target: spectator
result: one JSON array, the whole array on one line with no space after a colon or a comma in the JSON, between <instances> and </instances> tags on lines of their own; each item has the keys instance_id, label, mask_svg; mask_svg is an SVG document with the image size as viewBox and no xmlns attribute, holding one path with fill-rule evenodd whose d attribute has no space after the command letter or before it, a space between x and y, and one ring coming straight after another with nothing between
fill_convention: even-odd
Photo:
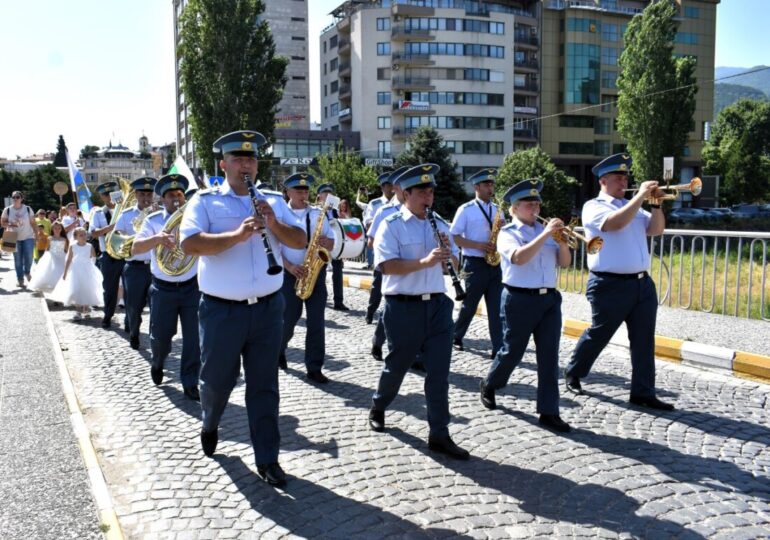
<instances>
[{"instance_id":1,"label":"spectator","mask_svg":"<svg viewBox=\"0 0 770 540\"><path fill-rule=\"evenodd\" d=\"M36 264L39 260L45 253L48 248L49 234L46 234L44 224L37 224L37 236L35 244L34 257L34 261Z\"/></svg>"},{"instance_id":2,"label":"spectator","mask_svg":"<svg viewBox=\"0 0 770 540\"><path fill-rule=\"evenodd\" d=\"M16 247L14 254L15 267L17 278L18 287L25 287L24 278L30 281L34 245L37 232L37 227L32 209L23 203L24 197L22 192L15 190L12 194L12 205L3 210L0 222L4 228L17 232Z\"/></svg>"}]
</instances>

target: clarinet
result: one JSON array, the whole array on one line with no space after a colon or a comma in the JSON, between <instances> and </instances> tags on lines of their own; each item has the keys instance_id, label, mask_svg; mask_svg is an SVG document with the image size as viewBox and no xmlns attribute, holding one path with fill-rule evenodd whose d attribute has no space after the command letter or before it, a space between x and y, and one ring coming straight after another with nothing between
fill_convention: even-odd
<instances>
[{"instance_id":1,"label":"clarinet","mask_svg":"<svg viewBox=\"0 0 770 540\"><path fill-rule=\"evenodd\" d=\"M450 259L446 261L446 267L451 277L452 283L456 293L455 300L461 301L466 297L466 293L463 288L458 275L450 257ZM435 214L430 207L426 207L425 212L438 242L440 248L444 249L446 247L439 232L435 218Z\"/></svg>"},{"instance_id":2,"label":"clarinet","mask_svg":"<svg viewBox=\"0 0 770 540\"><path fill-rule=\"evenodd\" d=\"M278 264L268 237L264 229L262 229L261 236L268 263L268 267L267 271L268 275L275 275L281 272L283 268ZM248 188L255 215L256 217L261 217L261 213L258 208L258 202L261 200L257 193L255 186L249 174L244 174L243 178Z\"/></svg>"}]
</instances>

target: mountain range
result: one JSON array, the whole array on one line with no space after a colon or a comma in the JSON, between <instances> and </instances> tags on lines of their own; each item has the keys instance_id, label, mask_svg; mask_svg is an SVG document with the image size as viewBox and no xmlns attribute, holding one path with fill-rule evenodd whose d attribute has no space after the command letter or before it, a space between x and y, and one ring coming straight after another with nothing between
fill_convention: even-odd
<instances>
[{"instance_id":1,"label":"mountain range","mask_svg":"<svg viewBox=\"0 0 770 540\"><path fill-rule=\"evenodd\" d=\"M715 77L717 81L715 85L714 119L718 114L724 107L728 106L742 98L759 99L770 99L770 66L756 66L751 68L729 67L717 67L715 71Z\"/></svg>"}]
</instances>

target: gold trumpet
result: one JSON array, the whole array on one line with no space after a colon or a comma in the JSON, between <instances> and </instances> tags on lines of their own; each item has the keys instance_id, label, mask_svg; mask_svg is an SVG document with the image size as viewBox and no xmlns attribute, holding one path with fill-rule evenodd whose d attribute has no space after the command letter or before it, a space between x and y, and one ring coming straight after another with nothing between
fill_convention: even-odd
<instances>
[{"instance_id":1,"label":"gold trumpet","mask_svg":"<svg viewBox=\"0 0 770 540\"><path fill-rule=\"evenodd\" d=\"M661 204L662 201L671 200L676 200L682 192L689 192L694 196L698 196L702 191L702 180L696 177L686 184L669 185L665 187L659 187L645 200L650 204ZM630 188L623 191L637 193L639 188Z\"/></svg>"},{"instance_id":2,"label":"gold trumpet","mask_svg":"<svg viewBox=\"0 0 770 540\"><path fill-rule=\"evenodd\" d=\"M560 243L566 243L572 249L577 249L578 245L578 241L585 243L587 252L592 255L596 254L602 249L604 241L602 237L596 237L589 239L573 230L577 225L577 218L572 218L569 223L562 229L553 233L554 239ZM550 220L543 218L539 215L535 215L536 219L546 226Z\"/></svg>"}]
</instances>

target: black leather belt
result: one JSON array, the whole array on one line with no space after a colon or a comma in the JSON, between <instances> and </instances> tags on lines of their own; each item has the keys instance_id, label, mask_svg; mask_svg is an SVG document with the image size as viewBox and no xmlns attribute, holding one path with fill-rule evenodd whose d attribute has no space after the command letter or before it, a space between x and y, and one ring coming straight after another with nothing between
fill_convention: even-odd
<instances>
[{"instance_id":1,"label":"black leather belt","mask_svg":"<svg viewBox=\"0 0 770 540\"><path fill-rule=\"evenodd\" d=\"M399 294L385 295L386 298L409 302L426 301L444 296L444 293L427 293L420 295L411 295Z\"/></svg>"},{"instance_id":2,"label":"black leather belt","mask_svg":"<svg viewBox=\"0 0 770 540\"><path fill-rule=\"evenodd\" d=\"M510 292L512 292L536 296L543 295L556 291L556 288L526 288L516 287L504 284L505 288Z\"/></svg>"},{"instance_id":3,"label":"black leather belt","mask_svg":"<svg viewBox=\"0 0 770 540\"><path fill-rule=\"evenodd\" d=\"M248 299L240 300L236 300L226 299L207 294L208 293L201 293L204 298L222 303L234 305L249 305L254 304L268 300L280 293L280 290L279 290L262 297L253 297Z\"/></svg>"},{"instance_id":4,"label":"black leather belt","mask_svg":"<svg viewBox=\"0 0 770 540\"><path fill-rule=\"evenodd\" d=\"M600 277L614 278L627 280L634 279L641 279L648 276L648 273L645 271L635 273L625 274L614 273L608 272L592 271L590 272Z\"/></svg>"},{"instance_id":5,"label":"black leather belt","mask_svg":"<svg viewBox=\"0 0 770 540\"><path fill-rule=\"evenodd\" d=\"M185 287L192 284L197 281L197 275L187 280L178 282L174 282L163 280L153 276L153 283L166 287L173 288L180 288Z\"/></svg>"},{"instance_id":6,"label":"black leather belt","mask_svg":"<svg viewBox=\"0 0 770 540\"><path fill-rule=\"evenodd\" d=\"M477 256L463 255L463 258L468 259L476 259L485 260L485 257L481 256Z\"/></svg>"},{"instance_id":7,"label":"black leather belt","mask_svg":"<svg viewBox=\"0 0 770 540\"><path fill-rule=\"evenodd\" d=\"M125 262L129 265L135 266L139 266L142 265L142 266L151 264L150 263L150 261L136 260L130 260Z\"/></svg>"}]
</instances>

